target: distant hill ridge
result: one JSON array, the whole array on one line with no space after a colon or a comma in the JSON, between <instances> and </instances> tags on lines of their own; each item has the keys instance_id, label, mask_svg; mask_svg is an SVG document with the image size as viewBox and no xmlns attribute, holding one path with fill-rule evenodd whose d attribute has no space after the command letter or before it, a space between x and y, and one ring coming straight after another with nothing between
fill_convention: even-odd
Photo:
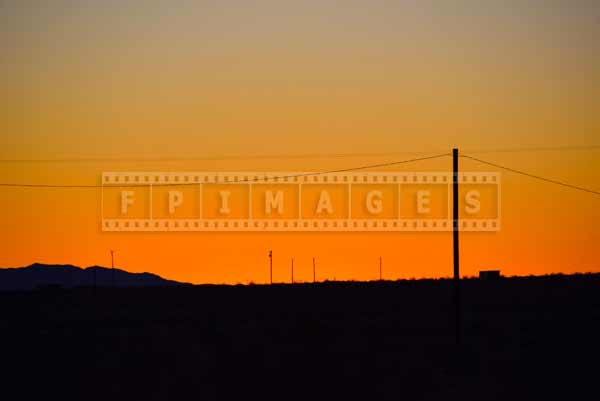
<instances>
[{"instance_id":1,"label":"distant hill ridge","mask_svg":"<svg viewBox=\"0 0 600 401\"><path fill-rule=\"evenodd\" d=\"M113 269L100 266L92 266L85 268L69 265L55 265L35 263L27 267L7 268L0 268L0 291L15 290L30 290L48 286L68 288L87 286L110 287L114 286L121 287L137 287L182 285L183 283L166 279L151 273L131 273L117 268Z\"/></svg>"}]
</instances>

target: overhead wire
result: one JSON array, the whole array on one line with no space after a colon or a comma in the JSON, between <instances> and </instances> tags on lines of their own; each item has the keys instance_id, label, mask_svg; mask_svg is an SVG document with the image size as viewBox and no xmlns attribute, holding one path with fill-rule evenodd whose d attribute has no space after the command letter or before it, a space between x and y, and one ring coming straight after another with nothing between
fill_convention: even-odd
<instances>
[{"instance_id":1,"label":"overhead wire","mask_svg":"<svg viewBox=\"0 0 600 401\"><path fill-rule=\"evenodd\" d=\"M122 157L76 158L36 159L0 159L0 163L157 163L180 162L222 161L267 160L287 160L310 159L324 159L370 157L390 157L402 155L419 154L442 153L442 150L429 152L421 151L379 152L347 153L316 153L294 154L269 154L247 155L218 155L198 157L160 157L156 158ZM463 152L473 154L496 153L529 152L570 151L600 150L600 145L584 145L572 146L543 147L504 148L492 149L467 149Z\"/></svg>"},{"instance_id":2,"label":"overhead wire","mask_svg":"<svg viewBox=\"0 0 600 401\"><path fill-rule=\"evenodd\" d=\"M449 153L445 153L436 155L390 162L375 164L358 166L347 168L315 172L294 174L270 177L270 180L281 179L287 179L299 177L314 176L348 172L364 170L374 168L380 168L421 161L434 159L449 156ZM100 184L79 185L59 184L42 184L20 183L0 183L0 187L27 188L70 188L79 189L100 188L105 185ZM192 182L188 183L161 183L110 185L110 187L137 187L145 185L160 186L178 186L197 185L197 183ZM246 183L253 180L248 179L240 179L236 180L226 182L232 184L239 183Z\"/></svg>"},{"instance_id":3,"label":"overhead wire","mask_svg":"<svg viewBox=\"0 0 600 401\"><path fill-rule=\"evenodd\" d=\"M593 190L557 180L544 177L534 174L497 164L497 163L487 161L467 155L461 155L461 157L473 160L478 162L484 164L501 169L526 176L532 178L546 182L566 187L577 190L582 191L596 195L600 195L600 191Z\"/></svg>"}]
</instances>

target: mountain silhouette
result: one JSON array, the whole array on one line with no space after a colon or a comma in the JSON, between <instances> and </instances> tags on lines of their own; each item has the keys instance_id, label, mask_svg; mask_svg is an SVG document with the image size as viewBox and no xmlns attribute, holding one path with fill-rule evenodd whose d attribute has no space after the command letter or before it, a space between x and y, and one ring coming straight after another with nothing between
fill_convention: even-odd
<instances>
[{"instance_id":1,"label":"mountain silhouette","mask_svg":"<svg viewBox=\"0 0 600 401\"><path fill-rule=\"evenodd\" d=\"M139 287L183 285L183 283L166 279L151 273L132 273L119 269L114 269L98 266L83 268L71 265L49 265L36 263L26 267L10 268L0 268L0 291L21 290L29 290L47 287L54 287L70 288L86 286L111 287Z\"/></svg>"}]
</instances>

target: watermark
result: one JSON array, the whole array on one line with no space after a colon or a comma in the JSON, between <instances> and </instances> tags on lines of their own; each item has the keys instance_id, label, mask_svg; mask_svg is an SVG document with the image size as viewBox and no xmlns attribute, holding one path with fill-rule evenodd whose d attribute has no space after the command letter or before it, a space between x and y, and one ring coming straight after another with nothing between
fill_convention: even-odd
<instances>
[{"instance_id":1,"label":"watermark","mask_svg":"<svg viewBox=\"0 0 600 401\"><path fill-rule=\"evenodd\" d=\"M452 173L444 172L409 173L405 172L300 173L296 172L229 172L225 173L205 172L108 172L102 174L102 230L107 231L452 231ZM498 231L500 227L500 174L488 172L465 172L459 174L459 230L464 231Z\"/></svg>"}]
</instances>

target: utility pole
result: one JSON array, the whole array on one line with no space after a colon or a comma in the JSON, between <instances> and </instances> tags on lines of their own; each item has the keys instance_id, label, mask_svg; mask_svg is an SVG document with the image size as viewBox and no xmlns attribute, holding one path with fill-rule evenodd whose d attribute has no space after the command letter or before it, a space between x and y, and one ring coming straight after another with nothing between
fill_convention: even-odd
<instances>
[{"instance_id":1,"label":"utility pole","mask_svg":"<svg viewBox=\"0 0 600 401\"><path fill-rule=\"evenodd\" d=\"M382 258L380 255L379 262L379 280L382 281Z\"/></svg>"},{"instance_id":2,"label":"utility pole","mask_svg":"<svg viewBox=\"0 0 600 401\"><path fill-rule=\"evenodd\" d=\"M316 270L315 259L313 256L313 283L316 283Z\"/></svg>"},{"instance_id":3,"label":"utility pole","mask_svg":"<svg viewBox=\"0 0 600 401\"><path fill-rule=\"evenodd\" d=\"M272 277L272 250L270 250L269 253L270 267L270 284L274 283L273 282Z\"/></svg>"},{"instance_id":4,"label":"utility pole","mask_svg":"<svg viewBox=\"0 0 600 401\"><path fill-rule=\"evenodd\" d=\"M115 278L114 261L114 250L111 250L111 272L112 286L115 287Z\"/></svg>"},{"instance_id":5,"label":"utility pole","mask_svg":"<svg viewBox=\"0 0 600 401\"><path fill-rule=\"evenodd\" d=\"M453 240L454 286L455 320L455 330L456 344L460 346L461 340L461 310L460 287L459 254L459 215L458 178L458 149L454 148L452 153L453 157Z\"/></svg>"},{"instance_id":6,"label":"utility pole","mask_svg":"<svg viewBox=\"0 0 600 401\"><path fill-rule=\"evenodd\" d=\"M291 261L291 283L294 284L294 258L292 258Z\"/></svg>"}]
</instances>

